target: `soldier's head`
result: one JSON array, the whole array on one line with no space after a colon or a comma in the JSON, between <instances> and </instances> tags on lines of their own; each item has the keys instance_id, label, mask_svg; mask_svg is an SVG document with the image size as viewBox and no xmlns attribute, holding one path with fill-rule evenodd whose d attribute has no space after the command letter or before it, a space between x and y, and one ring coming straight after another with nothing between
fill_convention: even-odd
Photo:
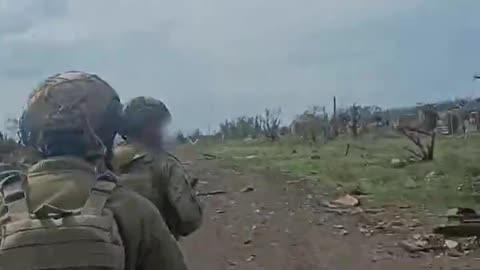
<instances>
[{"instance_id":1,"label":"soldier's head","mask_svg":"<svg viewBox=\"0 0 480 270\"><path fill-rule=\"evenodd\" d=\"M96 75L75 71L71 71L52 76L43 82L30 96L26 108L21 119L20 126L21 140L24 145L33 146L38 149L46 156L59 155L82 155L86 157L106 154L108 159L111 153L114 137L118 130L121 119L121 103L116 91Z\"/></svg>"},{"instance_id":2,"label":"soldier's head","mask_svg":"<svg viewBox=\"0 0 480 270\"><path fill-rule=\"evenodd\" d=\"M123 113L123 124L122 135L128 139L126 140L136 140L152 146L161 146L163 140L166 132L166 128L171 121L172 116L164 103L158 100L148 97L137 97L128 102L125 107Z\"/></svg>"}]
</instances>

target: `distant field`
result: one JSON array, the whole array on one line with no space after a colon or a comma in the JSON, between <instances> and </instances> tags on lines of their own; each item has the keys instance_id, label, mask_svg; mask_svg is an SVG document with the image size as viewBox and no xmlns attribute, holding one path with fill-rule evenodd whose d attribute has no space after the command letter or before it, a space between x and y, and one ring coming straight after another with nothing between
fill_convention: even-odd
<instances>
[{"instance_id":1,"label":"distant field","mask_svg":"<svg viewBox=\"0 0 480 270\"><path fill-rule=\"evenodd\" d=\"M410 142L401 137L381 138L359 138L355 140L347 138L340 138L325 144L310 144L299 140L285 139L278 142L254 141L247 142L239 141L232 141L221 144L210 143L197 146L200 152L215 155L223 165L244 172L249 170L262 171L267 169L279 171L293 179L306 179L320 190L324 190L330 194L358 191L368 194L373 204L409 204L424 205L430 208L441 209L458 206L474 206L477 198L472 191L472 178L480 175L480 136L474 136L466 140L459 138L445 138L439 137L435 151L435 160L431 162L421 162L409 164L402 168L394 168L391 163L392 159L406 159L410 156L403 146L410 146ZM349 154L345 156L346 144L351 144Z\"/></svg>"}]
</instances>

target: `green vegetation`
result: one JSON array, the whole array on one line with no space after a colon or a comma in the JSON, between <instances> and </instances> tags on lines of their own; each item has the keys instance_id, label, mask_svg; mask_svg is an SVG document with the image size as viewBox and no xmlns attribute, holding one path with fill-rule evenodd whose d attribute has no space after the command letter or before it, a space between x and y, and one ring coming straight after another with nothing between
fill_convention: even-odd
<instances>
[{"instance_id":1,"label":"green vegetation","mask_svg":"<svg viewBox=\"0 0 480 270\"><path fill-rule=\"evenodd\" d=\"M273 169L287 175L286 179L307 179L319 189L334 195L338 193L361 192L368 194L373 204L407 204L424 205L429 208L440 209L458 206L474 206L476 199L472 190L472 178L480 175L480 136L474 136L466 140L462 138L438 138L435 153L435 160L430 162L412 162L399 167L392 164L392 159L408 160L409 154L403 147L412 145L404 137L374 138L370 136L356 139L339 138L326 144L311 144L298 140L284 138L278 142L256 141L230 141L223 144L215 143L200 145L198 151L215 155L224 165L240 171ZM345 156L347 144L350 144L349 154Z\"/></svg>"}]
</instances>

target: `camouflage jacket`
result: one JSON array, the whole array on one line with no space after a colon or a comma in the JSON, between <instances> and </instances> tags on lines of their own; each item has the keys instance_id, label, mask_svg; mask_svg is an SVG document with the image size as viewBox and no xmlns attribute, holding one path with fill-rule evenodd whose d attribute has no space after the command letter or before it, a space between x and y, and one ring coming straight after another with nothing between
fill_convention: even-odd
<instances>
[{"instance_id":1,"label":"camouflage jacket","mask_svg":"<svg viewBox=\"0 0 480 270\"><path fill-rule=\"evenodd\" d=\"M126 256L125 269L134 270L147 270L166 269L187 270L184 259L177 243L170 233L160 214L150 202L137 194L120 186L115 189L107 202L106 207L112 211L119 226ZM96 179L96 173L93 166L81 159L70 157L57 157L43 160L32 166L27 172L28 186L28 204L32 212L47 203L55 207L66 209L77 209L83 206ZM5 208L0 202L0 217L6 213Z\"/></svg>"},{"instance_id":2,"label":"camouflage jacket","mask_svg":"<svg viewBox=\"0 0 480 270\"><path fill-rule=\"evenodd\" d=\"M114 150L113 165L114 169L120 176L121 183L131 188L152 201L155 204L162 214L173 235L178 239L179 236L187 236L199 228L202 222L202 208L192 189L189 175L184 169L181 163L173 156L165 152L154 153L153 151L149 151L139 144L125 144L118 147Z\"/></svg>"}]
</instances>

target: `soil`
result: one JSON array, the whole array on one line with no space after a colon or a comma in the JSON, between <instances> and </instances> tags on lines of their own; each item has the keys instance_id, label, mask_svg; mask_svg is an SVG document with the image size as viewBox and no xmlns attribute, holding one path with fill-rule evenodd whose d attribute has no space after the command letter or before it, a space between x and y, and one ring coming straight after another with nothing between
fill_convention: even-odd
<instances>
[{"instance_id":1,"label":"soil","mask_svg":"<svg viewBox=\"0 0 480 270\"><path fill-rule=\"evenodd\" d=\"M418 269L480 269L480 252L474 252L458 257L436 252L423 252L409 253L397 244L416 233L425 233L429 231L428 226L410 225L413 217L423 220L415 210L396 206L384 210L383 214L367 213L350 209L347 213L333 211L325 206L326 197L304 181L289 181L281 174L270 172L260 174L239 172L220 166L216 160L206 160L192 149L183 149L179 155L193 175L199 178L197 189L201 192L218 191L218 189L227 193L200 197L205 207L204 225L192 235L179 241L190 269L200 270L251 269L279 270L350 269L387 269L391 270ZM367 235L360 228L366 224L377 224L393 220L398 220L392 230L374 231L373 235Z\"/></svg>"}]
</instances>

